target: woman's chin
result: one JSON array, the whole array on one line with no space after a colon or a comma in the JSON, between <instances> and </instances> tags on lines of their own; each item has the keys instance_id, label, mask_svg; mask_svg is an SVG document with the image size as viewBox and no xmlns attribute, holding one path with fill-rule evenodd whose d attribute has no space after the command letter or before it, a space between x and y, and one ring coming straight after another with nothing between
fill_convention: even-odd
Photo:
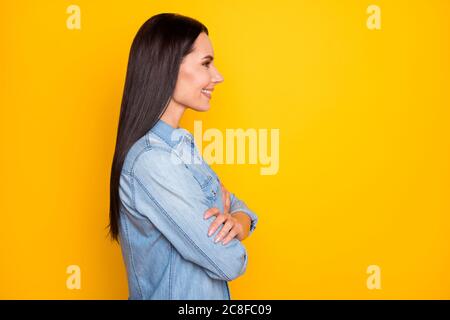
<instances>
[{"instance_id":1,"label":"woman's chin","mask_svg":"<svg viewBox=\"0 0 450 320\"><path fill-rule=\"evenodd\" d=\"M191 107L191 109L196 110L194 111L204 112L209 110L210 109L210 105L209 103L207 104L203 104Z\"/></svg>"}]
</instances>

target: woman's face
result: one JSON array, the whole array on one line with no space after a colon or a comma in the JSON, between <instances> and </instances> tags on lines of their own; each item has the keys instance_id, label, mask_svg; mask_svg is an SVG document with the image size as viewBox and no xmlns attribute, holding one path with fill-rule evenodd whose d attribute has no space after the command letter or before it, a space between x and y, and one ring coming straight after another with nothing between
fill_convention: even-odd
<instances>
[{"instance_id":1,"label":"woman's face","mask_svg":"<svg viewBox=\"0 0 450 320\"><path fill-rule=\"evenodd\" d=\"M199 111L207 111L210 107L210 98L213 94L214 87L219 83L224 82L223 78L216 68L213 63L214 53L211 43L207 34L202 31L197 38L194 44L194 50L184 58L181 64L176 85L172 99L176 103L189 108Z\"/></svg>"}]
</instances>

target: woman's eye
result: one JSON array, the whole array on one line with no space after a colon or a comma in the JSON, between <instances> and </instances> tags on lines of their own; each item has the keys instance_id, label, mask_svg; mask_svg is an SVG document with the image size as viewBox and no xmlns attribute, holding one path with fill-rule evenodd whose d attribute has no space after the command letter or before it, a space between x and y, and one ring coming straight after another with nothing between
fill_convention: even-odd
<instances>
[{"instance_id":1,"label":"woman's eye","mask_svg":"<svg viewBox=\"0 0 450 320\"><path fill-rule=\"evenodd\" d=\"M208 69L209 67L210 62L202 64L205 66L207 66Z\"/></svg>"}]
</instances>

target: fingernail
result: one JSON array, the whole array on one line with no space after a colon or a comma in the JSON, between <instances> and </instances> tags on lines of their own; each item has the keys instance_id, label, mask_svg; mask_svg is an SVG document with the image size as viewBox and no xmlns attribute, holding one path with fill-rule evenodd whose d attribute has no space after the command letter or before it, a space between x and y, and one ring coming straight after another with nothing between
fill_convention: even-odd
<instances>
[{"instance_id":1,"label":"fingernail","mask_svg":"<svg viewBox=\"0 0 450 320\"><path fill-rule=\"evenodd\" d=\"M208 234L208 236L211 236L212 232L213 231L209 231Z\"/></svg>"},{"instance_id":2,"label":"fingernail","mask_svg":"<svg viewBox=\"0 0 450 320\"><path fill-rule=\"evenodd\" d=\"M216 238L215 241L216 244L220 239L221 238Z\"/></svg>"}]
</instances>

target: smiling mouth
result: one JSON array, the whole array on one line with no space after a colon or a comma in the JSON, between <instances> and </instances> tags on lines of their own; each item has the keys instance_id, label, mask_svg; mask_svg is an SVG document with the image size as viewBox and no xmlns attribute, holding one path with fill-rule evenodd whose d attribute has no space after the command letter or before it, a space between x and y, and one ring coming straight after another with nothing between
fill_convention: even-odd
<instances>
[{"instance_id":1,"label":"smiling mouth","mask_svg":"<svg viewBox=\"0 0 450 320\"><path fill-rule=\"evenodd\" d=\"M210 99L211 97L211 92L210 90L202 89L201 92Z\"/></svg>"}]
</instances>

